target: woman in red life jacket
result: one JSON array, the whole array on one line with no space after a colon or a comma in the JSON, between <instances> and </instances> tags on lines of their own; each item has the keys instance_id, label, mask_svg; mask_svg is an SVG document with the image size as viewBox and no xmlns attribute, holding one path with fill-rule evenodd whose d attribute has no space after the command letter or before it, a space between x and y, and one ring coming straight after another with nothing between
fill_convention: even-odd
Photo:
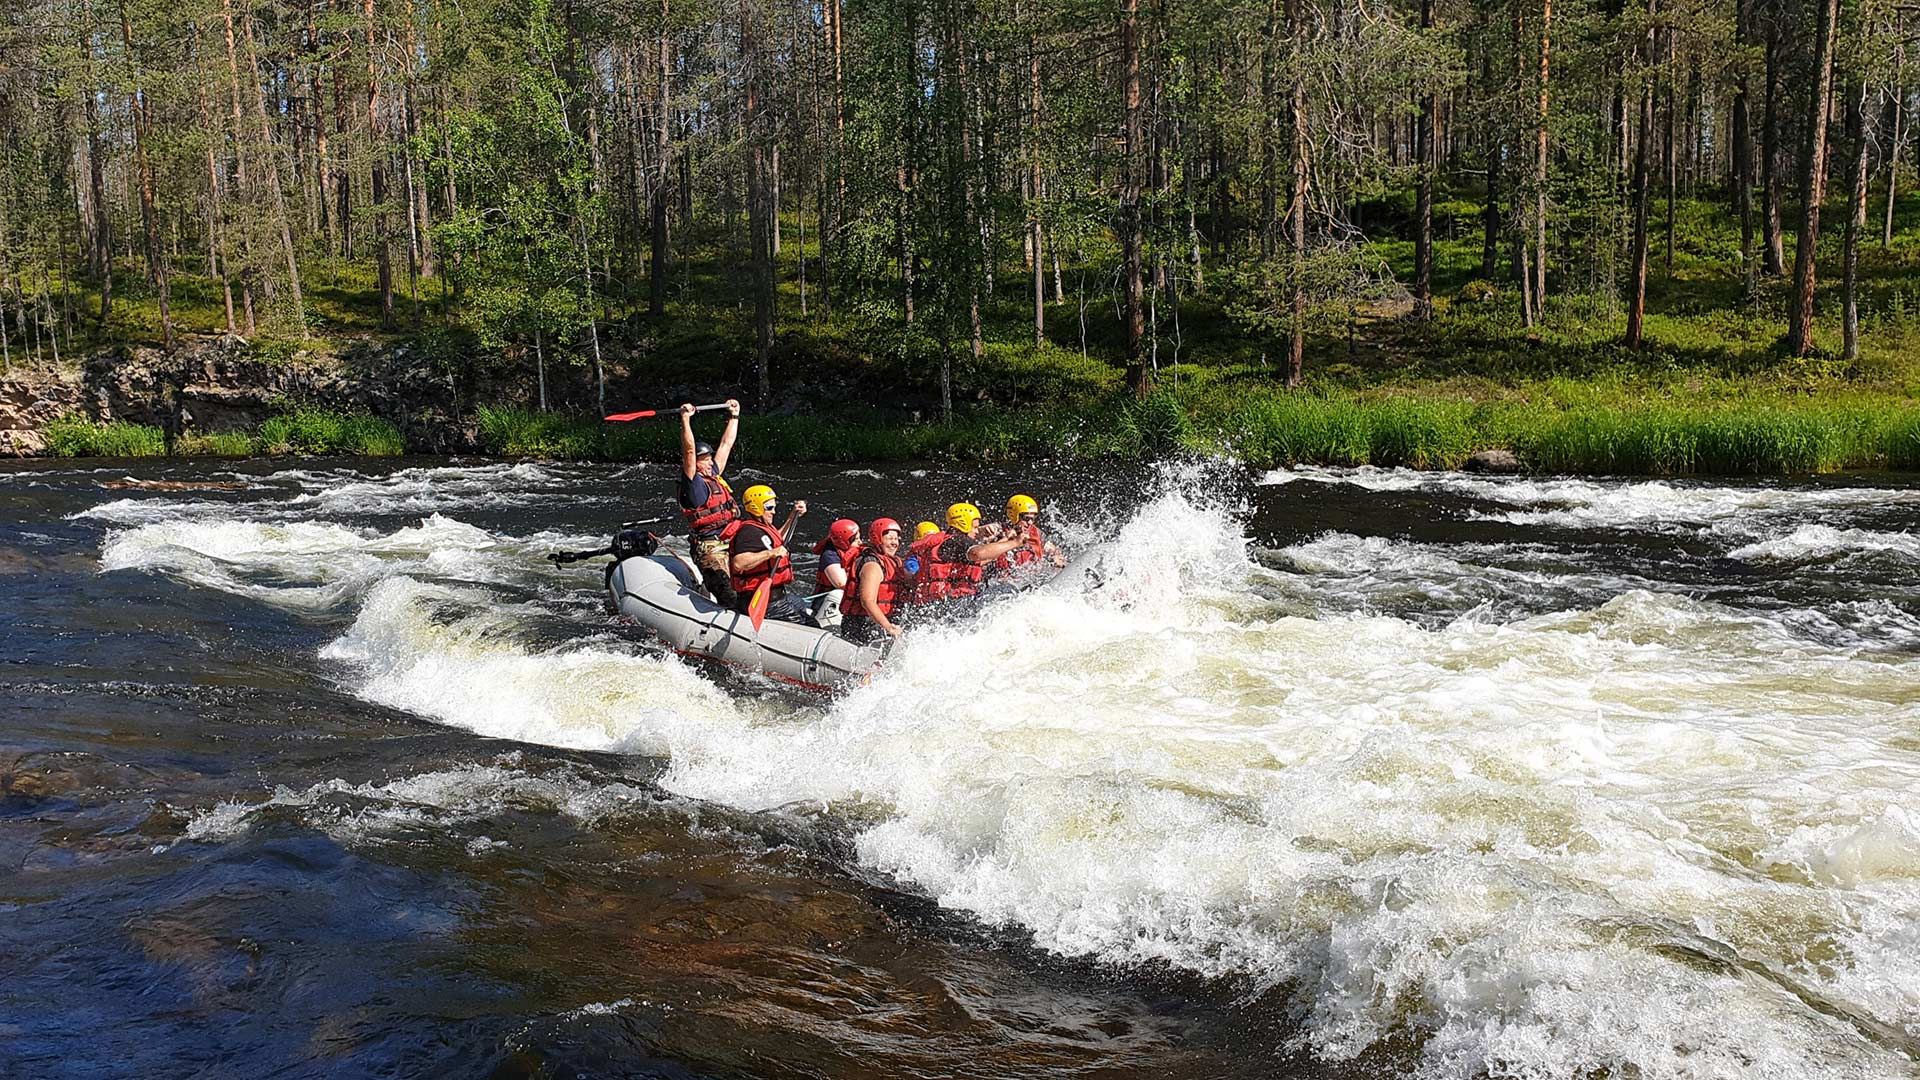
<instances>
[{"instance_id":1,"label":"woman in red life jacket","mask_svg":"<svg viewBox=\"0 0 1920 1080\"><path fill-rule=\"evenodd\" d=\"M899 555L901 527L892 518L879 518L871 524L868 541L855 563L855 582L841 602L841 634L849 640L862 643L878 639L881 635L898 636L902 628L891 618L910 590L910 578Z\"/></svg>"},{"instance_id":2,"label":"woman in red life jacket","mask_svg":"<svg viewBox=\"0 0 1920 1080\"><path fill-rule=\"evenodd\" d=\"M753 485L742 494L743 517L731 527L729 543L730 583L735 593L734 610L746 614L754 593L763 581L771 582L766 617L813 626L818 625L800 599L787 593L794 576L787 546L799 520L806 512L805 500L797 501L784 524L777 528L773 525L777 501L773 489L766 485Z\"/></svg>"},{"instance_id":3,"label":"woman in red life jacket","mask_svg":"<svg viewBox=\"0 0 1920 1080\"><path fill-rule=\"evenodd\" d=\"M1026 494L1016 494L1009 499L1006 507L1008 526L1023 542L996 562L996 569L1001 572L1017 571L1050 560L1055 567L1065 567L1066 558L1059 548L1046 538L1037 525L1038 507L1034 499Z\"/></svg>"},{"instance_id":4,"label":"woman in red life jacket","mask_svg":"<svg viewBox=\"0 0 1920 1080\"><path fill-rule=\"evenodd\" d=\"M858 524L851 519L842 518L833 522L826 537L816 544L813 549L819 560L815 575L814 591L818 596L814 603L813 614L823 627L833 628L839 623L841 598L850 585L850 575L861 550Z\"/></svg>"},{"instance_id":5,"label":"woman in red life jacket","mask_svg":"<svg viewBox=\"0 0 1920 1080\"><path fill-rule=\"evenodd\" d=\"M727 531L740 516L740 508L728 483L722 476L737 436L740 410L738 400L727 400L729 418L717 448L695 438L691 425L695 410L691 403L681 405L681 473L677 485L677 498L690 532L690 552L710 593L721 606L733 606L733 597L729 579Z\"/></svg>"},{"instance_id":6,"label":"woman in red life jacket","mask_svg":"<svg viewBox=\"0 0 1920 1080\"><path fill-rule=\"evenodd\" d=\"M914 603L935 603L975 596L979 591L987 567L1025 541L1017 535L1007 539L988 539L977 535L982 528L979 509L971 503L955 503L947 509L946 528L915 541L909 554L921 562L913 597Z\"/></svg>"}]
</instances>

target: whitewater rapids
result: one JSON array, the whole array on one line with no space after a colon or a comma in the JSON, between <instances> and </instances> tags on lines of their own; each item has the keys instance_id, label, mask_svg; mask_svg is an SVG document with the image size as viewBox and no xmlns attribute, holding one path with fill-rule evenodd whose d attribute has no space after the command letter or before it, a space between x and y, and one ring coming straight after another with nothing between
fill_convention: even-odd
<instances>
[{"instance_id":1,"label":"whitewater rapids","mask_svg":"<svg viewBox=\"0 0 1920 1080\"><path fill-rule=\"evenodd\" d=\"M1912 1074L1920 1045L1920 664L1911 614L1867 596L1771 610L1586 565L1564 545L1529 549L1531 529L1681 536L1727 566L1767 565L1812 578L1920 565L1913 533L1849 522L1852 511L1914 500L1915 491L1505 480L1377 471L1278 471L1264 485L1471 498L1468 518L1522 538L1457 546L1331 531L1270 551L1248 537L1242 508L1203 501L1196 470L1162 470L1155 491L1122 521L1068 520L1067 540L1115 539L1127 603L1045 589L1006 600L964 626L918 631L874 683L822 704L729 684L604 623L588 636L556 634L558 620L590 617L598 575L548 568L538 555L593 536L492 533L461 518L524 492L561 500L576 475L526 465L310 475L280 504L122 500L88 512L110 524L101 570L153 572L343 624L320 657L355 696L489 737L662 758L667 791L750 811L824 811L851 829L859 862L984 923L1028 933L1041 948L1118 965L1163 964L1223 981L1255 1008L1286 1010L1304 1048L1331 1062L1388 1052L1421 1077L1883 1077ZM246 828L251 806L223 803L188 826L195 837ZM403 526L356 524L354 514L397 504L425 517ZM409 798L455 799L457 783L416 783Z\"/></svg>"}]
</instances>

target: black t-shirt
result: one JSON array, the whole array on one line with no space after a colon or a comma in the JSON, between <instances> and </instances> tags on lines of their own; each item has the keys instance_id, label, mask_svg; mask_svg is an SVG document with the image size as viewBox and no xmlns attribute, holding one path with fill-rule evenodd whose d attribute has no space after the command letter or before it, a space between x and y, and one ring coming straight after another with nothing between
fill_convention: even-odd
<instances>
[{"instance_id":1,"label":"black t-shirt","mask_svg":"<svg viewBox=\"0 0 1920 1080\"><path fill-rule=\"evenodd\" d=\"M776 544L769 527L763 528L756 523L743 520L730 542L730 556L770 551Z\"/></svg>"},{"instance_id":2,"label":"black t-shirt","mask_svg":"<svg viewBox=\"0 0 1920 1080\"><path fill-rule=\"evenodd\" d=\"M977 544L971 537L956 533L940 544L936 551L937 561L948 563L965 564L969 562L967 555Z\"/></svg>"}]
</instances>

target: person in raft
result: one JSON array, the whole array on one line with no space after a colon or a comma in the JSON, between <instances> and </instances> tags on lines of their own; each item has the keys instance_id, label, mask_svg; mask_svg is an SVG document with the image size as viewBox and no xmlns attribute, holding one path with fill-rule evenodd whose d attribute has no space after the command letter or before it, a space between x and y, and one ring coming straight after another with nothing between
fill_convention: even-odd
<instances>
[{"instance_id":1,"label":"person in raft","mask_svg":"<svg viewBox=\"0 0 1920 1080\"><path fill-rule=\"evenodd\" d=\"M730 583L735 595L733 609L746 614L755 592L763 582L771 582L765 617L815 627L819 625L800 598L790 595L786 587L795 579L787 545L807 508L804 500L796 501L784 524L776 528L773 524L777 507L776 492L768 485L755 485L746 489L741 498L743 516L732 528L729 550Z\"/></svg>"},{"instance_id":2,"label":"person in raft","mask_svg":"<svg viewBox=\"0 0 1920 1080\"><path fill-rule=\"evenodd\" d=\"M913 592L913 602L917 604L939 603L970 598L979 593L987 569L1003 556L1026 541L1018 534L998 540L999 531L990 526L982 526L978 507L962 502L948 507L945 527L918 540L909 549L910 557L918 559L920 565Z\"/></svg>"},{"instance_id":3,"label":"person in raft","mask_svg":"<svg viewBox=\"0 0 1920 1080\"><path fill-rule=\"evenodd\" d=\"M840 603L842 637L861 644L879 639L882 635L897 637L902 630L892 617L911 591L912 577L900 555L901 527L894 519L882 517L875 520L870 527L867 542L860 550L854 569L854 582Z\"/></svg>"},{"instance_id":4,"label":"person in raft","mask_svg":"<svg viewBox=\"0 0 1920 1080\"><path fill-rule=\"evenodd\" d=\"M916 525L914 538L915 542L922 539L938 530L938 526L931 521L921 521Z\"/></svg>"},{"instance_id":5,"label":"person in raft","mask_svg":"<svg viewBox=\"0 0 1920 1080\"><path fill-rule=\"evenodd\" d=\"M813 608L813 614L823 627L832 628L838 624L844 595L850 588L853 569L862 549L857 521L841 518L832 523L826 536L813 549L819 560L815 575L815 592L818 596Z\"/></svg>"},{"instance_id":6,"label":"person in raft","mask_svg":"<svg viewBox=\"0 0 1920 1080\"><path fill-rule=\"evenodd\" d=\"M695 438L691 425L696 410L691 403L680 405L681 431L681 476L677 484L677 499L690 531L690 553L715 601L724 607L733 607L734 597L730 586L727 531L741 516L739 506L727 481L722 476L737 436L740 411L739 401L730 398L726 403L729 417L717 448Z\"/></svg>"},{"instance_id":7,"label":"person in raft","mask_svg":"<svg viewBox=\"0 0 1920 1080\"><path fill-rule=\"evenodd\" d=\"M1006 503L1007 523L1013 532L1023 543L997 560L996 571L1002 573L1018 572L1048 560L1055 568L1065 568L1067 561L1063 552L1043 534L1037 525L1038 507L1034 499L1026 494L1015 494Z\"/></svg>"}]
</instances>

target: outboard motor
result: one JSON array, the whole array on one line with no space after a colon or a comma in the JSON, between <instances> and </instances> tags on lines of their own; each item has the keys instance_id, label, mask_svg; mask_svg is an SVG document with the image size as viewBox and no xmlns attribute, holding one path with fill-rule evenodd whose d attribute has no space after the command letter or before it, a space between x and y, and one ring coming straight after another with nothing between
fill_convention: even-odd
<instances>
[{"instance_id":1,"label":"outboard motor","mask_svg":"<svg viewBox=\"0 0 1920 1080\"><path fill-rule=\"evenodd\" d=\"M563 565L603 556L610 556L617 562L628 558L652 555L658 550L660 538L644 528L642 523L629 522L622 524L609 545L595 549L570 552L551 552L545 557L557 565Z\"/></svg>"}]
</instances>

